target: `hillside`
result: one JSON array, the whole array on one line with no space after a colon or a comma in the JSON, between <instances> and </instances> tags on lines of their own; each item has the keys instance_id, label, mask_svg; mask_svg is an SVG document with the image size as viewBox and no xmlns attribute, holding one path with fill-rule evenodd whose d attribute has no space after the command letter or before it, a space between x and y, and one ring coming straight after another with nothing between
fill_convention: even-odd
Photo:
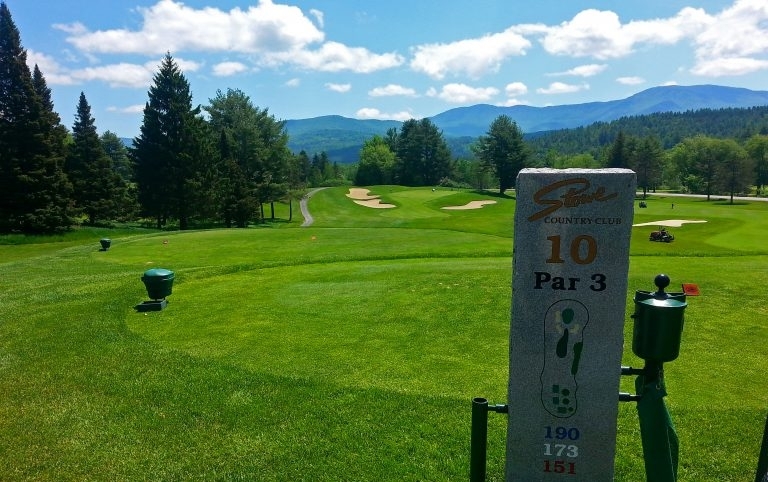
<instances>
[{"instance_id":1,"label":"hillside","mask_svg":"<svg viewBox=\"0 0 768 482\"><path fill-rule=\"evenodd\" d=\"M659 113L679 113L706 109L743 108L768 105L768 91L753 91L748 89L708 85L695 86L666 86L650 88L624 99L614 101L543 107L521 106L503 107L484 104L453 109L434 116L430 118L443 133L456 156L466 156L468 144L474 139L484 134L493 120L500 115L508 115L528 134L546 131L555 131L586 126L600 122L608 122L623 118ZM289 146L294 152L305 150L309 155L325 151L332 161L343 163L356 162L359 151L364 141L375 134L384 135L389 128L398 127L402 123L395 121L359 120L336 116L325 116L310 119L288 120L285 125L290 137Z\"/></svg>"}]
</instances>

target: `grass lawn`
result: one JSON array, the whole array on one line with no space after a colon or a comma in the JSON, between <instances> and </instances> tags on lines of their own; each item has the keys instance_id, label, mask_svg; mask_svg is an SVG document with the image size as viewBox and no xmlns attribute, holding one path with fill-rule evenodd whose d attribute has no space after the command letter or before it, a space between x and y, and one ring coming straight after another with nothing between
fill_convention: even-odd
<instances>
[{"instance_id":1,"label":"grass lawn","mask_svg":"<svg viewBox=\"0 0 768 482\"><path fill-rule=\"evenodd\" d=\"M309 205L316 224L304 229L296 202L291 223L284 205L277 208L278 222L260 228L171 232L82 230L56 239L0 238L0 480L54 480L456 481L468 479L471 398L481 396L505 404L508 364L514 198L488 193L375 186L370 190L395 209L361 207L345 196L349 188L329 188L315 194ZM680 358L665 365L669 408L681 441L680 481L753 481L768 405L768 311L765 289L768 277L768 202L728 203L658 196L649 197L648 208L635 210L635 223L652 223L669 219L706 220L670 229L677 238L671 244L648 242L653 225L633 228L625 326L625 364L642 366L631 350L633 290L652 288L654 275L667 272L674 284L698 283L703 296L689 299ZM632 404L620 405L616 481L642 481L644 471L636 411ZM176 278L166 311L141 314L132 308L147 298L140 276L150 267L172 268ZM503 481L506 417L489 415L488 481ZM475 200L497 201L477 210L444 210ZM110 251L99 251L99 237L113 239ZM631 377L624 377L622 389L633 392Z\"/></svg>"}]
</instances>

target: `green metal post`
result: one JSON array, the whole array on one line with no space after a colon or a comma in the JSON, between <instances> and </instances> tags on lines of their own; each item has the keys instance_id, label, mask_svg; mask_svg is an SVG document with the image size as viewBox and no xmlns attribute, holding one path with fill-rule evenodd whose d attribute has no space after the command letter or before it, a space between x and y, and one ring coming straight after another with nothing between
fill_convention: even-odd
<instances>
[{"instance_id":1,"label":"green metal post","mask_svg":"<svg viewBox=\"0 0 768 482\"><path fill-rule=\"evenodd\" d=\"M487 429L488 413L488 401L484 398L477 397L473 399L472 404L471 446L470 451L470 482L485 482L486 478Z\"/></svg>"},{"instance_id":2,"label":"green metal post","mask_svg":"<svg viewBox=\"0 0 768 482\"><path fill-rule=\"evenodd\" d=\"M755 482L768 482L768 419L767 417L762 442L761 449L759 457Z\"/></svg>"},{"instance_id":3,"label":"green metal post","mask_svg":"<svg viewBox=\"0 0 768 482\"><path fill-rule=\"evenodd\" d=\"M636 382L636 391L641 397L637 405L640 427L647 482L676 482L677 474L679 454L679 444L676 432L670 416L663 399L666 395L663 376L663 366L661 362L646 361L645 374L637 377Z\"/></svg>"}]
</instances>

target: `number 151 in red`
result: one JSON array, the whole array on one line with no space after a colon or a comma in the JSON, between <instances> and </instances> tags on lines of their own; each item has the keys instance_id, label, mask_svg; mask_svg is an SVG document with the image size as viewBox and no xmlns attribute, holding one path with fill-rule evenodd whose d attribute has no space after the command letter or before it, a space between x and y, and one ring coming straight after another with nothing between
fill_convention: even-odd
<instances>
[{"instance_id":1,"label":"number 151 in red","mask_svg":"<svg viewBox=\"0 0 768 482\"><path fill-rule=\"evenodd\" d=\"M571 462L567 462L563 460L544 460L544 472L555 473L569 475L575 475L575 463Z\"/></svg>"}]
</instances>

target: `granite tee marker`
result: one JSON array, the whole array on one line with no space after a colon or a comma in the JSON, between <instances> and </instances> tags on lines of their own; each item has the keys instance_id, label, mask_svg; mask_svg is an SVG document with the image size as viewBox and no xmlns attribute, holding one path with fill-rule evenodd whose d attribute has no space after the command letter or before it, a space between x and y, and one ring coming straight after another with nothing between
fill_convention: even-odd
<instances>
[{"instance_id":1,"label":"granite tee marker","mask_svg":"<svg viewBox=\"0 0 768 482\"><path fill-rule=\"evenodd\" d=\"M512 314L510 341L509 413L506 470L506 482L559 480L596 482L613 480L619 386L626 302L629 249L636 184L635 172L624 169L586 170L523 169L517 178L516 197Z\"/></svg>"}]
</instances>

